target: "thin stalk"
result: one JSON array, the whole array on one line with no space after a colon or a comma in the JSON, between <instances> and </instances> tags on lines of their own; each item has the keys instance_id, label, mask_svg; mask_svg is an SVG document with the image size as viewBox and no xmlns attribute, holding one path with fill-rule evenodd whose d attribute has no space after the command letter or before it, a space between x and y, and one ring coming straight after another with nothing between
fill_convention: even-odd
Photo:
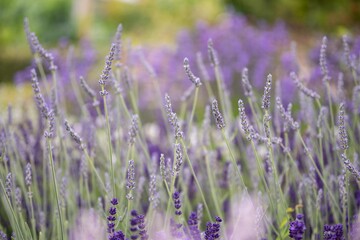
<instances>
[{"instance_id":1,"label":"thin stalk","mask_svg":"<svg viewBox=\"0 0 360 240\"><path fill-rule=\"evenodd\" d=\"M258 118L254 116L257 116L252 100L249 96L248 99L247 97L249 103L252 114L253 117L254 115L253 120L254 118L256 122L256 126L258 127L259 130L261 126L261 124Z\"/></svg>"},{"instance_id":2,"label":"thin stalk","mask_svg":"<svg viewBox=\"0 0 360 240\"><path fill-rule=\"evenodd\" d=\"M354 81L355 85L359 85L359 83L357 75L355 68L351 67L351 71Z\"/></svg>"},{"instance_id":3,"label":"thin stalk","mask_svg":"<svg viewBox=\"0 0 360 240\"><path fill-rule=\"evenodd\" d=\"M188 133L190 133L192 129L192 124L195 111L197 103L199 90L199 87L196 87L195 90L194 102L192 107L191 116L190 114L189 124Z\"/></svg>"},{"instance_id":4,"label":"thin stalk","mask_svg":"<svg viewBox=\"0 0 360 240\"><path fill-rule=\"evenodd\" d=\"M12 214L12 216L15 222L16 227L14 227L18 230L15 232L19 233L21 239L25 240L24 236L23 235L18 221L14 210L12 206L11 202L7 195L5 194L4 194L6 201ZM0 178L0 183L3 190L3 193L7 192L6 191L6 190L3 183L1 179Z\"/></svg>"},{"instance_id":5,"label":"thin stalk","mask_svg":"<svg viewBox=\"0 0 360 240\"><path fill-rule=\"evenodd\" d=\"M111 134L109 118L108 112L107 105L106 95L103 96L104 108L104 112L106 120L107 128L108 145L109 157L110 165L110 169L112 180L112 184L113 196L116 197L116 196L115 177L113 165L112 156L112 149ZM101 85L102 91L104 91L105 90L103 85Z\"/></svg>"},{"instance_id":6,"label":"thin stalk","mask_svg":"<svg viewBox=\"0 0 360 240\"><path fill-rule=\"evenodd\" d=\"M130 100L132 106L134 111L137 115L139 115L139 111L136 100L135 95L133 90L129 90Z\"/></svg>"},{"instance_id":7,"label":"thin stalk","mask_svg":"<svg viewBox=\"0 0 360 240\"><path fill-rule=\"evenodd\" d=\"M206 79L203 81L205 84L205 85L208 95L208 96L211 100L214 96L214 95L213 91L211 87L208 79Z\"/></svg>"},{"instance_id":8,"label":"thin stalk","mask_svg":"<svg viewBox=\"0 0 360 240\"><path fill-rule=\"evenodd\" d=\"M247 187L245 183L242 175L238 166L237 165L235 158L231 149L230 144L226 136L224 129L221 129L221 133L230 154L233 166L235 168L239 178L240 178L241 182L242 182L243 188L248 196L250 196L248 192Z\"/></svg>"},{"instance_id":9,"label":"thin stalk","mask_svg":"<svg viewBox=\"0 0 360 240\"><path fill-rule=\"evenodd\" d=\"M128 198L127 207L127 213L131 213L131 204L132 206L131 201L133 200L129 200ZM125 220L125 227L124 232L125 232L129 231L128 227L128 223L130 220L130 214L128 218L126 222Z\"/></svg>"},{"instance_id":10,"label":"thin stalk","mask_svg":"<svg viewBox=\"0 0 360 240\"><path fill-rule=\"evenodd\" d=\"M220 100L221 106L225 113L229 114L228 109L225 108L225 103L224 92L222 88L222 80L219 66L217 65L215 65L214 68L216 81Z\"/></svg>"},{"instance_id":11,"label":"thin stalk","mask_svg":"<svg viewBox=\"0 0 360 240\"><path fill-rule=\"evenodd\" d=\"M171 185L170 188L170 192L168 201L166 214L165 217L165 229L168 229L169 218L171 206L172 198L172 194L174 191L174 187L175 189L174 184L175 186L176 174L172 179Z\"/></svg>"},{"instance_id":12,"label":"thin stalk","mask_svg":"<svg viewBox=\"0 0 360 240\"><path fill-rule=\"evenodd\" d=\"M347 207L344 209L343 224L345 231L345 239L349 238L348 237L348 233L347 229L349 229L349 227L346 220L350 215L350 205L351 204L347 203ZM345 178L345 185L347 194L349 195L350 192L349 177L350 176L348 171L346 171Z\"/></svg>"},{"instance_id":13,"label":"thin stalk","mask_svg":"<svg viewBox=\"0 0 360 240\"><path fill-rule=\"evenodd\" d=\"M172 195L174 191L175 187L175 183L177 175L177 173L174 173L174 176L172 178L170 188L170 193L168 201L166 214L165 221L165 229L169 229L167 228L168 226L169 216L170 212L170 208L172 200ZM176 156L176 152L174 148L173 158L175 162ZM175 142L174 147L178 143L176 139Z\"/></svg>"},{"instance_id":14,"label":"thin stalk","mask_svg":"<svg viewBox=\"0 0 360 240\"><path fill-rule=\"evenodd\" d=\"M32 197L31 186L28 186L28 195L30 202L30 209L31 217L31 221L33 236L34 239L37 239L36 232L36 225L34 212L33 201Z\"/></svg>"},{"instance_id":15,"label":"thin stalk","mask_svg":"<svg viewBox=\"0 0 360 240\"><path fill-rule=\"evenodd\" d=\"M209 181L211 194L213 199L216 211L218 216L220 216L223 220L223 215L221 209L220 211L219 203L216 191L216 188L214 182L212 171L210 167L208 156L207 154L205 157L205 158L207 173Z\"/></svg>"},{"instance_id":16,"label":"thin stalk","mask_svg":"<svg viewBox=\"0 0 360 240\"><path fill-rule=\"evenodd\" d=\"M101 178L98 172L95 167L93 162L86 149L84 149L84 152L85 156L89 163L91 168L92 168L93 173L94 172L98 179L100 183L100 184L106 193L106 188L104 183Z\"/></svg>"},{"instance_id":17,"label":"thin stalk","mask_svg":"<svg viewBox=\"0 0 360 240\"><path fill-rule=\"evenodd\" d=\"M60 229L61 239L64 240L64 228L62 216L62 212L60 206L59 198L58 189L56 178L55 169L53 160L52 149L51 141L52 140L48 139L47 140L49 155L50 165L52 173L53 186L55 191L55 196L57 204L57 208L59 216L60 225Z\"/></svg>"},{"instance_id":18,"label":"thin stalk","mask_svg":"<svg viewBox=\"0 0 360 240\"><path fill-rule=\"evenodd\" d=\"M330 111L331 123L332 126L335 126L334 121L334 115L332 105L332 101L331 96L330 87L328 82L326 82L327 97L328 97ZM333 133L332 134L333 136Z\"/></svg>"},{"instance_id":19,"label":"thin stalk","mask_svg":"<svg viewBox=\"0 0 360 240\"><path fill-rule=\"evenodd\" d=\"M183 139L181 137L180 142L184 150L185 156L186 159L189 165L190 170L193 176L199 191L203 202L207 213L210 220L211 219L212 219L210 211L206 202L205 197L199 182L197 178L194 170L190 159L189 158L187 151L187 148L185 144Z\"/></svg>"},{"instance_id":20,"label":"thin stalk","mask_svg":"<svg viewBox=\"0 0 360 240\"><path fill-rule=\"evenodd\" d=\"M341 210L331 190L327 184L327 183L322 175L313 158L308 152L308 149L303 139L299 130L297 130L298 135L300 140L302 144L305 149L305 151L309 154L307 154L313 165L320 178L328 192L330 197L333 202L334 206L337 208L338 212L341 212ZM337 214L334 214L336 222L337 220L338 222L338 218Z\"/></svg>"}]
</instances>

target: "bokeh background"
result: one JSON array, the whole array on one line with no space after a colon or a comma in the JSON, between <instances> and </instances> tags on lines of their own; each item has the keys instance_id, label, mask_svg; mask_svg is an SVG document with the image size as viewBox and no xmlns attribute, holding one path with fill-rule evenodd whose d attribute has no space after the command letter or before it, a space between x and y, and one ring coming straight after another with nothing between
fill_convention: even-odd
<instances>
[{"instance_id":1,"label":"bokeh background","mask_svg":"<svg viewBox=\"0 0 360 240\"><path fill-rule=\"evenodd\" d=\"M0 0L0 96L1 106L6 105L15 94L12 90L15 74L30 64L31 56L23 29L23 20L25 16L29 19L32 31L36 33L44 47L48 49L57 47L64 42L77 46L84 39L89 40L94 48L104 56L118 24L122 23L124 27L124 38L131 40L132 44L136 45L140 44L149 46L172 45L182 29L193 29L200 20L211 26L217 24L225 14L230 12L245 16L248 21L255 26L260 26L265 23L270 25L283 22L292 39L298 42L300 46L305 46L314 39L318 39L324 35L339 35L358 32L360 17L360 1L354 0L309 0L227 0L223 1L217 0L88 0Z\"/></svg>"}]
</instances>

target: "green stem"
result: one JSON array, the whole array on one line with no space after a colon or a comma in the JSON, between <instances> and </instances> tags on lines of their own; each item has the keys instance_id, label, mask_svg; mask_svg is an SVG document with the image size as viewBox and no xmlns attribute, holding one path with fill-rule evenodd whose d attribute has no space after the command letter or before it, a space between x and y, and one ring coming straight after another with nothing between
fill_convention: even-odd
<instances>
[{"instance_id":1,"label":"green stem","mask_svg":"<svg viewBox=\"0 0 360 240\"><path fill-rule=\"evenodd\" d=\"M109 118L107 106L106 95L103 96L104 108L104 112L106 120L107 128L108 147L109 154L110 168L111 175L112 179L112 184L113 196L116 197L116 196L115 177L113 165L112 156L112 149L111 134ZM101 85L102 91L104 91L105 90L103 85Z\"/></svg>"},{"instance_id":2,"label":"green stem","mask_svg":"<svg viewBox=\"0 0 360 240\"><path fill-rule=\"evenodd\" d=\"M5 194L6 192L6 190L3 183L1 179L0 178L0 183L3 190L4 195L10 210L12 214L13 218L15 222L16 227L15 228L17 229L17 233L19 234L21 239L25 240L25 239L23 235L18 221L14 210L12 206L11 202L7 195Z\"/></svg>"},{"instance_id":3,"label":"green stem","mask_svg":"<svg viewBox=\"0 0 360 240\"><path fill-rule=\"evenodd\" d=\"M208 155L205 155L205 158L207 173L209 181L211 194L213 199L216 211L218 216L222 218L223 220L223 214L221 210L220 210L218 198L217 196L218 196L216 192L216 188L214 182L212 171L210 167L209 158L208 160Z\"/></svg>"},{"instance_id":4,"label":"green stem","mask_svg":"<svg viewBox=\"0 0 360 240\"><path fill-rule=\"evenodd\" d=\"M32 196L31 187L30 185L28 188L28 191L30 203L31 220L31 221L33 236L34 239L37 239L36 232L36 225L34 211Z\"/></svg>"},{"instance_id":5,"label":"green stem","mask_svg":"<svg viewBox=\"0 0 360 240\"><path fill-rule=\"evenodd\" d=\"M332 105L332 101L331 96L330 87L328 82L326 82L327 97L328 97L330 111L331 121L331 125L334 126L335 126L334 121L334 115ZM332 135L334 134L332 133L331 133Z\"/></svg>"},{"instance_id":6,"label":"green stem","mask_svg":"<svg viewBox=\"0 0 360 240\"><path fill-rule=\"evenodd\" d=\"M90 165L90 166L92 170L95 174L97 177L100 183L100 184L106 193L106 189L105 185L100 176L94 165L93 161L89 155L86 149L84 149L84 153L87 160Z\"/></svg>"},{"instance_id":7,"label":"green stem","mask_svg":"<svg viewBox=\"0 0 360 240\"><path fill-rule=\"evenodd\" d=\"M59 216L60 225L61 231L60 230L61 235L61 239L64 240L64 228L62 216L62 212L60 206L59 198L58 189L56 178L55 169L53 160L52 149L51 141L52 140L48 139L47 140L49 155L50 165L52 173L53 186L55 191L55 196L57 204L57 208Z\"/></svg>"},{"instance_id":8,"label":"green stem","mask_svg":"<svg viewBox=\"0 0 360 240\"><path fill-rule=\"evenodd\" d=\"M250 196L248 192L247 187L244 181L243 177L237 164L235 158L231 149L230 144L225 134L225 133L224 129L221 129L221 133L230 154L233 166L235 168L239 178L241 180L243 187L246 193L246 195Z\"/></svg>"},{"instance_id":9,"label":"green stem","mask_svg":"<svg viewBox=\"0 0 360 240\"><path fill-rule=\"evenodd\" d=\"M185 156L186 159L189 165L190 170L193 176L199 191L203 202L207 213L210 220L211 219L212 219L210 211L206 202L205 197L199 182L197 178L194 170L190 159L189 158L187 151L187 148L185 144L183 139L181 137L180 142L184 150Z\"/></svg>"},{"instance_id":10,"label":"green stem","mask_svg":"<svg viewBox=\"0 0 360 240\"><path fill-rule=\"evenodd\" d=\"M319 169L316 164L313 158L309 152L308 153L308 149L303 139L299 130L297 130L298 135L301 142L305 150L315 169L324 185L328 192L330 197L333 202L334 205L338 211L339 212L341 212L341 210L332 192ZM337 214L334 214L336 222L337 220L338 222L338 218Z\"/></svg>"},{"instance_id":11,"label":"green stem","mask_svg":"<svg viewBox=\"0 0 360 240\"><path fill-rule=\"evenodd\" d=\"M199 90L199 87L196 87L195 90L194 102L192 107L191 116L190 114L189 124L188 133L190 133L192 129L192 124L195 111L197 103Z\"/></svg>"},{"instance_id":12,"label":"green stem","mask_svg":"<svg viewBox=\"0 0 360 240\"><path fill-rule=\"evenodd\" d=\"M224 112L224 113L229 114L229 113L225 107L225 103L224 92L222 88L222 80L220 71L220 67L217 65L215 65L214 68L216 81L219 95L221 106Z\"/></svg>"}]
</instances>

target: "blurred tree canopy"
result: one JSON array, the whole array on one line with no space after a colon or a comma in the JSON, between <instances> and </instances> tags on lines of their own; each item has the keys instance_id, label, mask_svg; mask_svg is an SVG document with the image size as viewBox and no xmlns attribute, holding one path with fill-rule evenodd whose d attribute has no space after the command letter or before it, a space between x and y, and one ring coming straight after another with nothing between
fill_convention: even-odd
<instances>
[{"instance_id":1,"label":"blurred tree canopy","mask_svg":"<svg viewBox=\"0 0 360 240\"><path fill-rule=\"evenodd\" d=\"M75 30L72 19L71 12L71 1L67 0L38 0L34 1L20 0L2 0L0 3L0 44L3 46L7 44L15 45L24 42L23 25L23 21L25 17L28 17L30 21L30 26L33 31L40 33L43 42L53 42L58 40L62 36L66 36L70 38L74 37Z\"/></svg>"},{"instance_id":2,"label":"blurred tree canopy","mask_svg":"<svg viewBox=\"0 0 360 240\"><path fill-rule=\"evenodd\" d=\"M360 19L360 1L356 0L273 0L225 0L227 4L234 7L238 11L247 15L253 20L257 20L261 19L269 22L273 22L280 19L284 21L291 26L304 28L308 30L323 30L332 32L337 31L341 28L355 28Z\"/></svg>"}]
</instances>

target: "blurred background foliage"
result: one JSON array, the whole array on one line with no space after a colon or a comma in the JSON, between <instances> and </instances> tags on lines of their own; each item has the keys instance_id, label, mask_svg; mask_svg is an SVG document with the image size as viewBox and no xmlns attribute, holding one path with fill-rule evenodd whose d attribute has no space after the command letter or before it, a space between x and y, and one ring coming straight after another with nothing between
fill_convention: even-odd
<instances>
[{"instance_id":1,"label":"blurred background foliage","mask_svg":"<svg viewBox=\"0 0 360 240\"><path fill-rule=\"evenodd\" d=\"M225 5L219 0L210 1L206 0L102 0L37 0L33 1L23 0L0 0L0 49L1 53L0 60L0 82L10 82L15 72L29 64L31 58L23 28L23 20L25 16L29 19L31 30L36 33L44 47L48 48L55 47L61 39L66 39L74 43L81 39L86 38L90 39L100 51L107 49L119 23L123 24L125 37L136 43L169 43L175 38L177 31L185 27L190 27L199 19L209 22L215 22L217 18L224 10Z\"/></svg>"},{"instance_id":2,"label":"blurred background foliage","mask_svg":"<svg viewBox=\"0 0 360 240\"><path fill-rule=\"evenodd\" d=\"M312 31L318 31L318 30L335 33L339 31L344 31L348 28L351 28L356 26L360 19L360 1L356 0L304 0L253 0L249 1L245 0L226 0L226 3L231 5L238 11L246 15L253 20L257 20L261 19L270 22L274 22L279 19L283 20L291 27L304 29Z\"/></svg>"},{"instance_id":3,"label":"blurred background foliage","mask_svg":"<svg viewBox=\"0 0 360 240\"><path fill-rule=\"evenodd\" d=\"M0 82L11 82L14 74L18 70L23 68L29 64L31 58L23 28L23 17L28 17L31 28L38 36L42 44L47 48L55 47L61 38L65 38L73 43L84 38L90 39L100 51L107 49L118 24L122 23L124 27L124 36L136 43L159 44L172 43L178 31L183 28L191 28L197 21L201 20L211 23L215 23L227 9L232 9L247 16L252 22L257 23L263 21L272 23L283 19L292 31L302 29L306 31L313 32L320 30L324 32L343 33L350 29L354 30L356 24L360 19L360 0L315 0L311 1L305 0L213 0L64 0L0 0L0 7L0 73L1 71Z\"/></svg>"}]
</instances>

